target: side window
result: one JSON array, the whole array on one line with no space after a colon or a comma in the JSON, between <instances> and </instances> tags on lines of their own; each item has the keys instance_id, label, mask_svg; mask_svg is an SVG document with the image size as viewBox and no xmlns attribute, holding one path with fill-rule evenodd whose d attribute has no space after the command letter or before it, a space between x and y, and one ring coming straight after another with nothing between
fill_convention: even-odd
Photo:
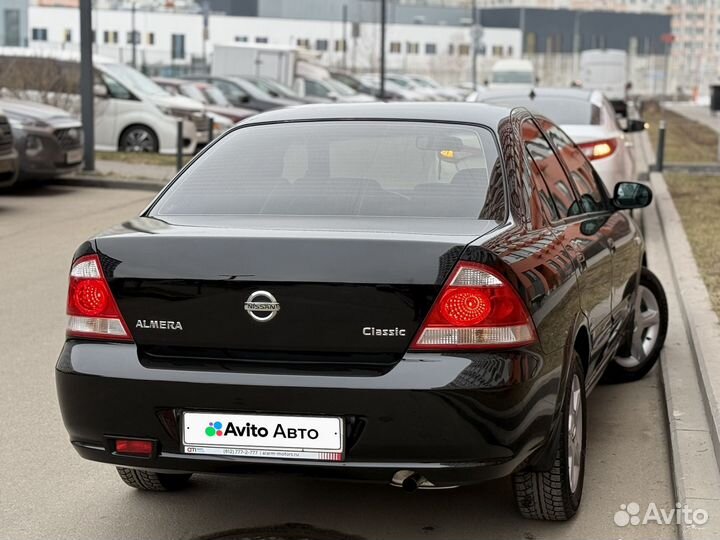
<instances>
[{"instance_id":1,"label":"side window","mask_svg":"<svg viewBox=\"0 0 720 540\"><path fill-rule=\"evenodd\" d=\"M241 89L235 85L221 80L213 81L213 82L227 98L230 102L237 105L243 102L247 98L247 94Z\"/></svg>"},{"instance_id":2,"label":"side window","mask_svg":"<svg viewBox=\"0 0 720 540\"><path fill-rule=\"evenodd\" d=\"M108 90L109 97L116 99L120 99L127 100L133 99L132 95L127 89L127 88L118 82L112 77L106 74L102 73L100 75L102 79Z\"/></svg>"},{"instance_id":3,"label":"side window","mask_svg":"<svg viewBox=\"0 0 720 540\"><path fill-rule=\"evenodd\" d=\"M305 79L305 85L306 93L312 96L327 97L329 93L328 89L324 86L313 80Z\"/></svg>"},{"instance_id":4,"label":"side window","mask_svg":"<svg viewBox=\"0 0 720 540\"><path fill-rule=\"evenodd\" d=\"M595 173L584 154L578 149L566 134L555 125L545 122L543 127L546 133L558 151L569 171L571 180L579 197L582 212L587 213L603 211L607 208L604 196L597 182Z\"/></svg>"},{"instance_id":5,"label":"side window","mask_svg":"<svg viewBox=\"0 0 720 540\"><path fill-rule=\"evenodd\" d=\"M569 184L564 170L556 154L534 122L528 121L523 124L523 138L526 149L533 162L535 168L544 181L550 198L555 206L557 219L561 219L577 213L576 209L577 205L572 189Z\"/></svg>"}]
</instances>

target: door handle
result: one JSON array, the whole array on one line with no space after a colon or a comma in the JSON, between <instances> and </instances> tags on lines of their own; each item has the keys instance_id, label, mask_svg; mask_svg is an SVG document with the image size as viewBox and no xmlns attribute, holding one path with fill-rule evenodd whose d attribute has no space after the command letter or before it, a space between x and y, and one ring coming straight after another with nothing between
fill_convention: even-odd
<instances>
[{"instance_id":1,"label":"door handle","mask_svg":"<svg viewBox=\"0 0 720 540\"><path fill-rule=\"evenodd\" d=\"M612 238L608 238L607 243L610 250L613 254L616 250L616 247L615 242Z\"/></svg>"}]
</instances>

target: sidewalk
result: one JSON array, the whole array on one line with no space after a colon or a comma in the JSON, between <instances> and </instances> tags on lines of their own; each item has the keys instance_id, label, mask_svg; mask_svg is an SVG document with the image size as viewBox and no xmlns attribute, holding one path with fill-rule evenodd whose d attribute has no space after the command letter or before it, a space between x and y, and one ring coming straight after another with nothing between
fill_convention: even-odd
<instances>
[{"instance_id":1,"label":"sidewalk","mask_svg":"<svg viewBox=\"0 0 720 540\"><path fill-rule=\"evenodd\" d=\"M693 104L670 102L665 102L661 105L668 110L684 116L689 119L702 124L712 129L720 134L720 114L712 115L708 106L701 106Z\"/></svg>"},{"instance_id":2,"label":"sidewalk","mask_svg":"<svg viewBox=\"0 0 720 540\"><path fill-rule=\"evenodd\" d=\"M693 509L702 509L708 512L710 520L702 527L680 524L678 532L682 539L720 538L720 454L718 397L720 397L720 364L716 361L720 347L720 324L711 306L708 292L700 275L679 215L669 192L662 173L652 171L650 178L655 200L643 214L649 267L658 275L666 290L670 319L667 339L661 355L660 365L666 401L676 501ZM636 139L642 163L654 162L654 155L649 138L645 132Z\"/></svg>"}]
</instances>

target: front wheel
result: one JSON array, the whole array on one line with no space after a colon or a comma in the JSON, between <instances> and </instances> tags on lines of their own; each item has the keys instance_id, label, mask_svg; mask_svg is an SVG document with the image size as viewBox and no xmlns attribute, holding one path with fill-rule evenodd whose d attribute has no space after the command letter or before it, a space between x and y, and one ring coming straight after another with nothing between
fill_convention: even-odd
<instances>
[{"instance_id":1,"label":"front wheel","mask_svg":"<svg viewBox=\"0 0 720 540\"><path fill-rule=\"evenodd\" d=\"M513 475L513 488L516 502L523 518L552 521L565 521L573 517L579 508L583 490L586 443L586 399L584 375L579 354L575 351L573 355L572 363L560 420L560 433L555 444L555 456L552 468L548 471L521 471Z\"/></svg>"},{"instance_id":2,"label":"front wheel","mask_svg":"<svg viewBox=\"0 0 720 540\"><path fill-rule=\"evenodd\" d=\"M177 474L165 473L159 473L146 470L121 467L117 467L118 474L125 483L133 488L145 491L176 491L186 487L192 475L191 473L181 473Z\"/></svg>"},{"instance_id":3,"label":"front wheel","mask_svg":"<svg viewBox=\"0 0 720 540\"><path fill-rule=\"evenodd\" d=\"M658 359L666 337L668 325L668 307L665 292L658 278L648 268L642 268L639 286L636 296L632 322L629 326L625 342L621 347L613 361L608 366L605 373L605 380L614 383L621 383L635 381L644 377L652 368Z\"/></svg>"},{"instance_id":4,"label":"front wheel","mask_svg":"<svg viewBox=\"0 0 720 540\"><path fill-rule=\"evenodd\" d=\"M145 126L139 125L134 125L125 129L120 137L119 148L120 152L141 152L156 153L159 149L159 145L157 137L151 129Z\"/></svg>"}]
</instances>

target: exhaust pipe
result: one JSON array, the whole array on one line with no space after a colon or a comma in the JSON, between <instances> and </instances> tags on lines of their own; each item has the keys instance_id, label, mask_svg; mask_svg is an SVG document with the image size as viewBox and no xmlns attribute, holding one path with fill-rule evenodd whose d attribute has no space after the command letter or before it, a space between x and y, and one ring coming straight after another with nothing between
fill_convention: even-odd
<instances>
[{"instance_id":1,"label":"exhaust pipe","mask_svg":"<svg viewBox=\"0 0 720 540\"><path fill-rule=\"evenodd\" d=\"M417 474L416 472L405 478L402 482L401 486L405 491L410 492L415 491L418 487L424 483L429 483L425 478Z\"/></svg>"},{"instance_id":2,"label":"exhaust pipe","mask_svg":"<svg viewBox=\"0 0 720 540\"><path fill-rule=\"evenodd\" d=\"M408 492L412 492L418 489L437 489L435 485L423 476L412 470L399 470L392 476L391 485L402 488Z\"/></svg>"}]
</instances>

